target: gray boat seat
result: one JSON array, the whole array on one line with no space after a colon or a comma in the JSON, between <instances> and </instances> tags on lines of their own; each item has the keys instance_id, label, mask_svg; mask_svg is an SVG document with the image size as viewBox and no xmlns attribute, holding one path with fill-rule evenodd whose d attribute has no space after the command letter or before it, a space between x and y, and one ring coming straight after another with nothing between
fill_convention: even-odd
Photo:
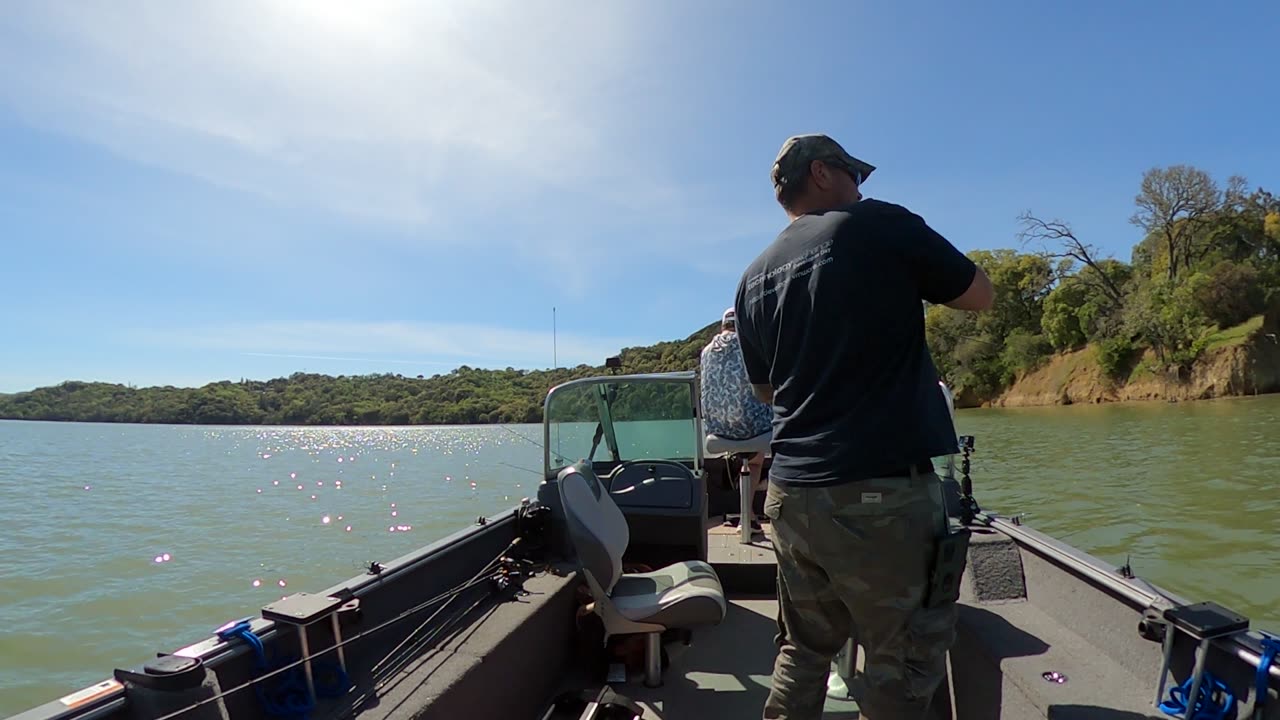
<instances>
[{"instance_id":1,"label":"gray boat seat","mask_svg":"<svg viewBox=\"0 0 1280 720\"><path fill-rule=\"evenodd\" d=\"M707 434L704 445L705 451L710 455L718 455L752 453L769 453L772 437L772 430L762 434L748 439L740 440L727 439L715 434Z\"/></svg>"},{"instance_id":2,"label":"gray boat seat","mask_svg":"<svg viewBox=\"0 0 1280 720\"><path fill-rule=\"evenodd\" d=\"M593 597L593 610L603 620L606 644L611 636L640 633L646 635L646 684L652 687L661 683L661 633L668 629L690 629L721 624L727 612L727 602L718 576L708 563L694 560L675 563L651 572L623 574L622 558L629 542L629 531L625 517L588 464L581 462L562 469L557 479L570 540Z\"/></svg>"},{"instance_id":3,"label":"gray boat seat","mask_svg":"<svg viewBox=\"0 0 1280 720\"><path fill-rule=\"evenodd\" d=\"M613 604L624 617L633 621L660 624L665 627L688 628L717 624L725 617L726 605L724 595L718 577L709 564L701 561L685 561L652 572L625 574L621 576L610 594Z\"/></svg>"}]
</instances>

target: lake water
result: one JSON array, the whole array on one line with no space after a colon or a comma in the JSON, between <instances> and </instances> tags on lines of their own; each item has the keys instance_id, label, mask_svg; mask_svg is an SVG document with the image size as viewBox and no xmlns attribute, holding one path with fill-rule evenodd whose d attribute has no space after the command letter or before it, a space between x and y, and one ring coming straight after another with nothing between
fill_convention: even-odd
<instances>
[{"instance_id":1,"label":"lake water","mask_svg":"<svg viewBox=\"0 0 1280 720\"><path fill-rule=\"evenodd\" d=\"M292 592L320 590L354 575L370 560L388 561L533 495L542 461L540 426L348 428L278 428L0 422L0 649L0 714L13 714L109 676L111 670L200 639L226 620L256 613L261 606ZM1172 405L1167 403L959 412L959 431L978 437L972 476L980 505L1006 513L1025 512L1024 522L1117 564L1129 557L1137 574L1192 599L1212 599L1250 615L1256 626L1280 630L1280 395Z\"/></svg>"}]
</instances>

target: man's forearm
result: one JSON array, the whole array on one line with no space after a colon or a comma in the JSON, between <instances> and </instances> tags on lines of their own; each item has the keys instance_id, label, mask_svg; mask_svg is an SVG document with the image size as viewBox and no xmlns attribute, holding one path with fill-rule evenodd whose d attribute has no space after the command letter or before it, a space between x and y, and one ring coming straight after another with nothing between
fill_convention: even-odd
<instances>
[{"instance_id":1,"label":"man's forearm","mask_svg":"<svg viewBox=\"0 0 1280 720\"><path fill-rule=\"evenodd\" d=\"M981 267L977 267L970 285L966 291L952 301L945 303L946 306L955 309L967 311L981 311L990 310L994 303L994 290L992 282Z\"/></svg>"},{"instance_id":2,"label":"man's forearm","mask_svg":"<svg viewBox=\"0 0 1280 720\"><path fill-rule=\"evenodd\" d=\"M753 393L757 399L764 403L772 405L774 392L771 385L766 385L752 384L752 389Z\"/></svg>"}]
</instances>

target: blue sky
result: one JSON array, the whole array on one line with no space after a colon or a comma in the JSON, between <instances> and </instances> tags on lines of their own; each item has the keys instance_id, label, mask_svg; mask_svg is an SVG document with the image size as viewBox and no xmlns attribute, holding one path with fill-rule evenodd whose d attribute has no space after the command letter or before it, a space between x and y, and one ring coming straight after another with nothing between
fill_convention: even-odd
<instances>
[{"instance_id":1,"label":"blue sky","mask_svg":"<svg viewBox=\"0 0 1280 720\"><path fill-rule=\"evenodd\" d=\"M458 366L547 367L552 363L552 306L557 308L559 362L598 362L623 346L684 337L729 306L740 271L785 225L766 176L779 145L791 133L826 131L879 169L863 191L913 209L962 249L1015 247L1016 215L1026 209L1070 221L1081 236L1126 260L1138 233L1127 221L1143 170L1183 162L1280 190L1279 4L1273 3L1001 3L527 2L495 0L426 3L227 0L179 3L92 1L8 4L0 28L0 393L74 379L185 385L296 372L433 374Z\"/></svg>"}]
</instances>

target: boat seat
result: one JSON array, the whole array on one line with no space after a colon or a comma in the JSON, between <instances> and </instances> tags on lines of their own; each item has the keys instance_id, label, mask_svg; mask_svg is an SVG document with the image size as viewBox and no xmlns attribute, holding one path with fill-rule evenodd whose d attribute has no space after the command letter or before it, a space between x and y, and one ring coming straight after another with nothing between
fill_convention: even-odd
<instances>
[{"instance_id":1,"label":"boat seat","mask_svg":"<svg viewBox=\"0 0 1280 720\"><path fill-rule=\"evenodd\" d=\"M697 561L689 561L668 566L653 572L625 574L618 581L611 594L612 603L623 616L633 621L654 623L669 627L685 628L718 624L724 617L726 606L723 592L717 575L708 563Z\"/></svg>"},{"instance_id":2,"label":"boat seat","mask_svg":"<svg viewBox=\"0 0 1280 720\"><path fill-rule=\"evenodd\" d=\"M710 455L718 455L752 453L766 453L770 451L772 436L772 430L754 437L742 440L728 439L715 434L708 434L705 439L704 445L706 452Z\"/></svg>"},{"instance_id":3,"label":"boat seat","mask_svg":"<svg viewBox=\"0 0 1280 720\"><path fill-rule=\"evenodd\" d=\"M603 620L606 644L611 636L640 633L646 635L645 664L645 684L651 687L661 684L661 634L668 629L690 629L721 624L727 612L727 601L718 576L708 563L694 560L675 563L650 572L623 574L622 558L629 543L629 530L625 517L587 463L580 462L560 470L557 480L569 538L593 598L593 610Z\"/></svg>"}]
</instances>

